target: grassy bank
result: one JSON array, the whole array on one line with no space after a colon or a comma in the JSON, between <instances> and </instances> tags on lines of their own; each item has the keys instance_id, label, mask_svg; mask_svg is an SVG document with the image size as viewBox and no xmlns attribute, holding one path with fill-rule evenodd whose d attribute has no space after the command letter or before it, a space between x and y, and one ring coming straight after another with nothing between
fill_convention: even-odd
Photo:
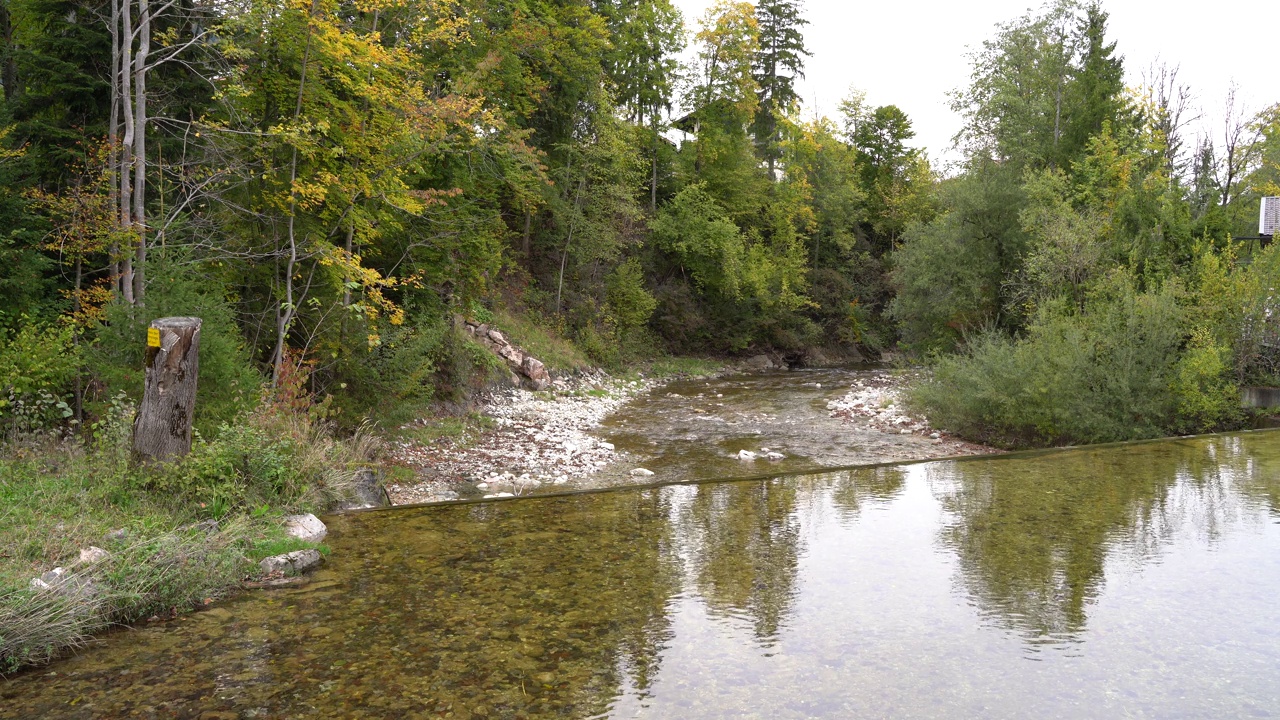
<instances>
[{"instance_id":1,"label":"grassy bank","mask_svg":"<svg viewBox=\"0 0 1280 720\"><path fill-rule=\"evenodd\" d=\"M98 427L93 441L30 437L8 443L0 460L0 675L45 662L86 643L92 635L112 625L175 615L235 592L258 574L258 560L309 546L285 534L281 517L287 513L321 511L349 498L354 472L373 458L373 442L361 435L339 442L306 416L265 406L234 425L223 426L214 438L198 440L189 458L162 468L135 468L128 462L128 407ZM72 575L51 590L32 589L30 580L56 567L67 567ZM110 555L97 563L77 563L81 550L93 546L106 550Z\"/></svg>"},{"instance_id":2,"label":"grassy bank","mask_svg":"<svg viewBox=\"0 0 1280 720\"><path fill-rule=\"evenodd\" d=\"M380 447L371 432L453 437L483 430L490 419L469 409L468 395L507 374L492 371L502 362L464 335L436 341L423 387L414 392L382 393L372 406L351 407L313 396L307 365L230 422L210 423L208 410L234 388L201 368L205 416L190 456L161 467L135 467L129 460L129 438L134 406L124 394L118 395L80 427L57 414L26 423L13 411L0 441L0 675L46 662L78 647L111 625L172 616L232 594L256 577L260 559L306 546L284 534L283 515L327 510L351 498L354 472L373 463ZM524 314L501 312L490 320L558 375L572 375L594 368L587 353L560 333ZM608 370L623 379L697 377L723 372L724 362L697 358L632 358ZM32 587L32 580L60 566L71 573L48 589ZM109 555L94 563L78 563L82 549L103 548ZM335 416L360 429L339 439L333 432ZM218 368L216 347L211 347L209 368ZM421 420L399 431L401 417ZM357 425L359 415L371 418L377 425ZM398 468L388 468L391 481Z\"/></svg>"}]
</instances>

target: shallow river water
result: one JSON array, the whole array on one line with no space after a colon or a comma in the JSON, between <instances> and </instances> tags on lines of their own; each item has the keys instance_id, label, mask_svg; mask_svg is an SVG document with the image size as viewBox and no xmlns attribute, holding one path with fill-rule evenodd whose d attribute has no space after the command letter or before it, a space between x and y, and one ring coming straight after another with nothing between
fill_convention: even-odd
<instances>
[{"instance_id":1,"label":"shallow river water","mask_svg":"<svg viewBox=\"0 0 1280 720\"><path fill-rule=\"evenodd\" d=\"M114 633L75 658L0 683L0 718L452 717L457 718L1265 718L1280 712L1280 433L1267 432L850 470L810 475L400 509L330 517L332 555L307 585L252 593L178 620Z\"/></svg>"},{"instance_id":2,"label":"shallow river water","mask_svg":"<svg viewBox=\"0 0 1280 720\"><path fill-rule=\"evenodd\" d=\"M831 415L826 405L848 393L851 383L884 371L834 368L743 374L711 379L681 380L663 385L647 395L635 399L607 418L597 432L663 479L719 478L771 472L807 472L823 468L919 457L927 453L941 454L928 437L884 433L864 425L852 425ZM759 451L763 446L786 455L786 460L744 463L734 458L739 450Z\"/></svg>"},{"instance_id":3,"label":"shallow river water","mask_svg":"<svg viewBox=\"0 0 1280 720\"><path fill-rule=\"evenodd\" d=\"M949 437L935 440L924 434L882 430L865 421L855 422L832 416L827 403L844 398L855 382L873 382L888 375L884 368L869 366L861 368L829 368L738 374L717 378L677 380L632 400L606 418L595 432L625 454L624 459L576 482L577 487L603 487L634 483L628 472L639 465L656 473L640 481L658 482L717 479L818 471L826 468L963 455L995 451ZM740 449L756 452L767 449L783 454L785 459L744 462L735 458Z\"/></svg>"}]
</instances>

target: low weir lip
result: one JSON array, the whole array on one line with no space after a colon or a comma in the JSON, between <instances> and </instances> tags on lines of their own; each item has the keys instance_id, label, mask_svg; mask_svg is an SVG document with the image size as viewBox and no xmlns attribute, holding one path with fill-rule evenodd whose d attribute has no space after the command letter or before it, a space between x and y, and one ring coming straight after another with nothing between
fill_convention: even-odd
<instances>
[{"instance_id":1,"label":"low weir lip","mask_svg":"<svg viewBox=\"0 0 1280 720\"><path fill-rule=\"evenodd\" d=\"M850 470L898 466L908 466L939 462L992 461L1044 456L1070 451L1101 449L1149 444L1160 442L1176 442L1234 435L1280 433L1279 427L1249 429L1194 435L1172 436L1086 445L1075 445L973 455L946 456L934 458L892 461L825 467L799 472L781 472L739 476L669 480L562 491L506 497L460 499L337 511L326 513L327 516L356 514L515 501L527 501L617 492L646 490L672 486L688 486L718 483L738 483L825 474Z\"/></svg>"}]
</instances>

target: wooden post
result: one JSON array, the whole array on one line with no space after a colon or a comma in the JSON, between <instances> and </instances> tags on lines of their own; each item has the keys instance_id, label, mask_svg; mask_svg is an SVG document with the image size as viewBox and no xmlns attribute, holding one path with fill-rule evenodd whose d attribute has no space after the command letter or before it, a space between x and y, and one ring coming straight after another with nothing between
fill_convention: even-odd
<instances>
[{"instance_id":1,"label":"wooden post","mask_svg":"<svg viewBox=\"0 0 1280 720\"><path fill-rule=\"evenodd\" d=\"M196 397L201 319L193 317L170 317L153 320L148 331L145 367L145 386L143 400L135 418L133 430L133 451L135 462L164 461L189 454L192 441L192 420Z\"/></svg>"}]
</instances>

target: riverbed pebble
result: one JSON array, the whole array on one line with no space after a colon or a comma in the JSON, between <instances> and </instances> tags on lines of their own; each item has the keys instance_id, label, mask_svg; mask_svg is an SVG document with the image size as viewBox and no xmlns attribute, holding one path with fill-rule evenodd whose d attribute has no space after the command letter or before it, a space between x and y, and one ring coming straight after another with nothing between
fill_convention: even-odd
<instances>
[{"instance_id":1,"label":"riverbed pebble","mask_svg":"<svg viewBox=\"0 0 1280 720\"><path fill-rule=\"evenodd\" d=\"M902 401L902 389L925 378L924 371L875 371L854 381L845 395L827 403L827 408L831 416L842 418L847 422L866 425L885 433L903 436L912 435L928 437L939 450L930 451L929 455L971 455L998 452L993 448L968 442L951 436L943 429L931 427L927 417L921 414L908 412Z\"/></svg>"},{"instance_id":2,"label":"riverbed pebble","mask_svg":"<svg viewBox=\"0 0 1280 720\"><path fill-rule=\"evenodd\" d=\"M908 413L901 403L900 389L903 385L919 378L919 373L897 374L886 372L877 372L854 381L848 392L842 397L828 402L827 407L832 417L859 418L882 431L897 434L927 433L932 431L925 417Z\"/></svg>"}]
</instances>

